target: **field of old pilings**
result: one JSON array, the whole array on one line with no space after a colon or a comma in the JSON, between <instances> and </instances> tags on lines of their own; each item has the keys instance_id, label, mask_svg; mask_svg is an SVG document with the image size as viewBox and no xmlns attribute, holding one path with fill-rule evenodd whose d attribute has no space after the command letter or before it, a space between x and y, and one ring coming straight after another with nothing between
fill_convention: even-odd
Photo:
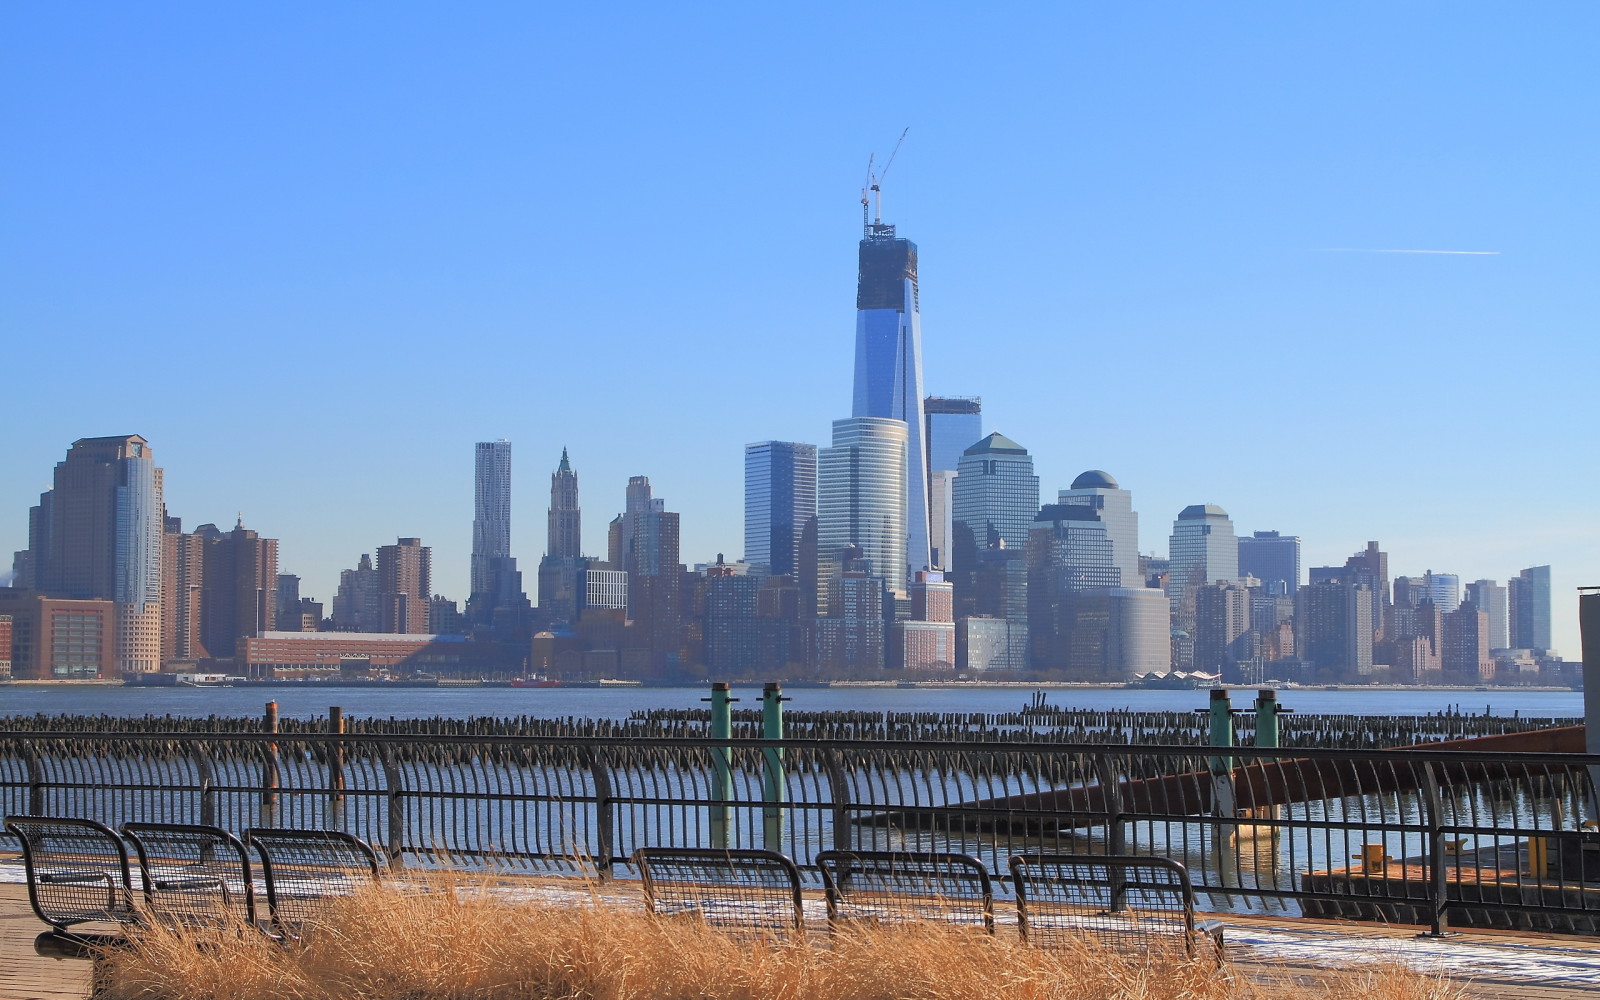
<instances>
[{"instance_id":1,"label":"field of old pilings","mask_svg":"<svg viewBox=\"0 0 1600 1000\"><path fill-rule=\"evenodd\" d=\"M1108 744L1206 745L1206 716L1192 712L1077 709L1048 705L1038 699L1010 713L791 711L783 719L786 739ZM1578 725L1582 719L1476 714L1448 710L1425 715L1284 714L1279 717L1280 746L1287 748L1376 749ZM640 737L703 737L709 734L709 709L636 710L624 719L568 717L387 718L344 715L344 731L352 734L635 738ZM0 719L0 731L25 732L204 734L263 731L261 718L217 716L34 715ZM762 724L760 710L733 711L733 737L759 738ZM327 733L327 719L281 719L277 730L287 736ZM1236 743L1247 747L1255 742L1255 715L1246 709L1235 712Z\"/></svg>"}]
</instances>

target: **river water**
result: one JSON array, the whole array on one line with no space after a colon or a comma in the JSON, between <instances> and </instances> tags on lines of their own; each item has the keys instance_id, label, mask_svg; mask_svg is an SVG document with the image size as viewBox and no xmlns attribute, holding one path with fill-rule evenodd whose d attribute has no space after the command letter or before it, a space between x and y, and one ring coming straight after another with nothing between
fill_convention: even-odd
<instances>
[{"instance_id":1,"label":"river water","mask_svg":"<svg viewBox=\"0 0 1600 1000\"><path fill-rule=\"evenodd\" d=\"M700 708L707 688L409 688L379 689L308 685L236 688L131 688L88 686L0 686L0 716L78 714L258 717L267 701L276 701L283 718L313 719L325 716L330 706L340 706L348 717L415 719L437 717L625 718L635 711ZM1426 715L1449 710L1464 714L1569 718L1583 716L1583 693L1574 691L1403 689L1279 689L1280 703L1301 713L1388 716ZM1020 711L1032 699L1031 687L874 687L794 688L786 691L788 711L1004 713ZM1046 688L1047 705L1093 710L1182 711L1205 708L1210 694L1204 690L1141 690L1106 688ZM760 707L760 687L735 687L736 710ZM1233 689L1234 708L1248 708L1256 693L1253 688Z\"/></svg>"}]
</instances>

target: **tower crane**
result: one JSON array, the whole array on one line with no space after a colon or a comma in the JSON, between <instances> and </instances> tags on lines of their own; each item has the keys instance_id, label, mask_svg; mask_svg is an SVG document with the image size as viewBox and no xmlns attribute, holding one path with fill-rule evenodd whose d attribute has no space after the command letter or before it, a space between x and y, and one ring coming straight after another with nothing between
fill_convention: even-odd
<instances>
[{"instance_id":1,"label":"tower crane","mask_svg":"<svg viewBox=\"0 0 1600 1000\"><path fill-rule=\"evenodd\" d=\"M872 226L881 225L881 183L891 168L900 147L909 131L909 125L903 131L892 150L881 173L874 173L873 168L875 153L869 156L866 182L862 192L861 202L863 209L863 218L864 232L870 234ZM872 210L872 219L870 225L868 221L869 204Z\"/></svg>"}]
</instances>

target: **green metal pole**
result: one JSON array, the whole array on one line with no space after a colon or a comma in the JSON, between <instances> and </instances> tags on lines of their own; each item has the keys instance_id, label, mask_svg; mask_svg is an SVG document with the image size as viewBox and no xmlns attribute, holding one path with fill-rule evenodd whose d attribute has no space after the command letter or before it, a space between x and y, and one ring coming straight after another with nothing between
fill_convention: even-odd
<instances>
[{"instance_id":1,"label":"green metal pole","mask_svg":"<svg viewBox=\"0 0 1600 1000\"><path fill-rule=\"evenodd\" d=\"M732 735L731 706L730 685L726 682L714 682L709 700L711 704L710 735L713 740L730 740ZM731 747L722 746L711 751L713 765L712 798L715 802L726 803L733 798L733 784L731 772ZM710 807L710 824L712 847L726 850L729 845L729 807L725 804L715 804Z\"/></svg>"},{"instance_id":2,"label":"green metal pole","mask_svg":"<svg viewBox=\"0 0 1600 1000\"><path fill-rule=\"evenodd\" d=\"M1232 747L1234 743L1234 732L1231 701L1227 689L1211 689L1208 711L1209 719L1209 744L1214 747ZM1213 756L1211 760L1211 766L1214 773L1221 774L1231 773L1233 766L1233 757Z\"/></svg>"},{"instance_id":3,"label":"green metal pole","mask_svg":"<svg viewBox=\"0 0 1600 1000\"><path fill-rule=\"evenodd\" d=\"M782 748L765 748L764 752L763 799L766 804L763 811L765 849L781 853L783 849L783 809L776 804L787 799L786 781ZM766 684L763 691L763 740L780 740L784 738L783 716L781 686L775 682Z\"/></svg>"},{"instance_id":4,"label":"green metal pole","mask_svg":"<svg viewBox=\"0 0 1600 1000\"><path fill-rule=\"evenodd\" d=\"M1276 691L1272 689L1260 689L1255 703L1256 725L1256 745L1261 748L1277 749L1280 745L1280 739L1278 713L1280 711L1276 696Z\"/></svg>"}]
</instances>

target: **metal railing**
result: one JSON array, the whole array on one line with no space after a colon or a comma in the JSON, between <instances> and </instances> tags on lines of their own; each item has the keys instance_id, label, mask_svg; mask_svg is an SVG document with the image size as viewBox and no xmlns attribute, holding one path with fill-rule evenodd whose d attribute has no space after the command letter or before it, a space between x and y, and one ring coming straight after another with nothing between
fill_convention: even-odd
<instances>
[{"instance_id":1,"label":"metal railing","mask_svg":"<svg viewBox=\"0 0 1600 1000\"><path fill-rule=\"evenodd\" d=\"M0 733L0 813L75 816L115 825L127 821L200 822L238 831L254 826L338 829L366 839L398 865L497 870L590 870L603 878L627 873L631 852L645 846L765 848L785 852L815 876L814 856L828 849L962 852L981 858L1002 888L1010 854L1048 852L1158 855L1187 866L1204 909L1354 916L1447 928L1450 923L1600 932L1600 835L1592 824L1598 756L1420 751L1211 750L1192 747L847 741L240 734L233 735Z\"/></svg>"}]
</instances>

